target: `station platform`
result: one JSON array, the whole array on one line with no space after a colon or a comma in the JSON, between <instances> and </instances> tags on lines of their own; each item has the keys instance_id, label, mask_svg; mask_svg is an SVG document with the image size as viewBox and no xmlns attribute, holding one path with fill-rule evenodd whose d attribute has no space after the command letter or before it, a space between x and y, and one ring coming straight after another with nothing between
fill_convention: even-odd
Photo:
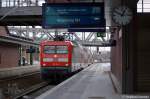
<instances>
[{"instance_id":1,"label":"station platform","mask_svg":"<svg viewBox=\"0 0 150 99\"><path fill-rule=\"evenodd\" d=\"M120 95L116 93L113 85L111 81L111 79L109 75L110 68L110 64L108 63L96 63L94 64L93 64L82 71L75 75L63 82L58 85L52 89L44 93L36 98L37 99L121 99L121 95Z\"/></svg>"},{"instance_id":2,"label":"station platform","mask_svg":"<svg viewBox=\"0 0 150 99\"><path fill-rule=\"evenodd\" d=\"M7 78L15 76L19 76L25 74L33 73L34 72L40 71L40 65L38 64L34 64L36 65L23 66L19 66L15 67L7 68L0 69L0 79Z\"/></svg>"}]
</instances>

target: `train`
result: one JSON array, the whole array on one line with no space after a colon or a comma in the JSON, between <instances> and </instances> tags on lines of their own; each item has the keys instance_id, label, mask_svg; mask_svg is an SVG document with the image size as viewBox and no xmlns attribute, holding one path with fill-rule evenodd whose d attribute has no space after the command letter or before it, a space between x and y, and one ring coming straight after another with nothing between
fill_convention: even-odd
<instances>
[{"instance_id":1,"label":"train","mask_svg":"<svg viewBox=\"0 0 150 99\"><path fill-rule=\"evenodd\" d=\"M80 70L92 64L93 60L91 52L86 48L84 47L79 43L75 41L53 41L45 40L47 41L42 41L40 44L40 56L41 74L43 79L48 79L53 76L59 75L64 76L68 76L75 72Z\"/></svg>"}]
</instances>

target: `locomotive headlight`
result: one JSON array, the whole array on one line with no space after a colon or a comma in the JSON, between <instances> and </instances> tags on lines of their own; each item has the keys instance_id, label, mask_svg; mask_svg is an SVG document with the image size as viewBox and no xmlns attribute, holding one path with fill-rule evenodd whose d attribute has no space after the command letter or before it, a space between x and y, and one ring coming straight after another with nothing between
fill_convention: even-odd
<instances>
[{"instance_id":1,"label":"locomotive headlight","mask_svg":"<svg viewBox=\"0 0 150 99\"><path fill-rule=\"evenodd\" d=\"M53 60L53 58L43 58L43 62L52 62Z\"/></svg>"},{"instance_id":2,"label":"locomotive headlight","mask_svg":"<svg viewBox=\"0 0 150 99\"><path fill-rule=\"evenodd\" d=\"M58 58L58 61L61 62L68 62L68 58Z\"/></svg>"},{"instance_id":3,"label":"locomotive headlight","mask_svg":"<svg viewBox=\"0 0 150 99\"><path fill-rule=\"evenodd\" d=\"M65 66L68 66L68 64L65 64Z\"/></svg>"},{"instance_id":4,"label":"locomotive headlight","mask_svg":"<svg viewBox=\"0 0 150 99\"><path fill-rule=\"evenodd\" d=\"M43 64L43 66L46 66L46 64Z\"/></svg>"}]
</instances>

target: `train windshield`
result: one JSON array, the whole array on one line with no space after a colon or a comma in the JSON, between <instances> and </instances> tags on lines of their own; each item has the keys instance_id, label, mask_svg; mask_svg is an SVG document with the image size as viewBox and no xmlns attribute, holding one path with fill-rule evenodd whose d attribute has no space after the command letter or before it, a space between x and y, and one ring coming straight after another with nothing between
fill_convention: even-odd
<instances>
[{"instance_id":1,"label":"train windshield","mask_svg":"<svg viewBox=\"0 0 150 99\"><path fill-rule=\"evenodd\" d=\"M66 46L51 46L47 45L45 46L44 47L44 53L47 54L67 54L68 52L68 47Z\"/></svg>"},{"instance_id":2,"label":"train windshield","mask_svg":"<svg viewBox=\"0 0 150 99\"><path fill-rule=\"evenodd\" d=\"M67 54L68 52L67 46L56 46L56 53L57 53L60 54L58 53L63 54Z\"/></svg>"},{"instance_id":3,"label":"train windshield","mask_svg":"<svg viewBox=\"0 0 150 99\"><path fill-rule=\"evenodd\" d=\"M54 54L55 52L55 46L44 46L44 53L47 54Z\"/></svg>"}]
</instances>

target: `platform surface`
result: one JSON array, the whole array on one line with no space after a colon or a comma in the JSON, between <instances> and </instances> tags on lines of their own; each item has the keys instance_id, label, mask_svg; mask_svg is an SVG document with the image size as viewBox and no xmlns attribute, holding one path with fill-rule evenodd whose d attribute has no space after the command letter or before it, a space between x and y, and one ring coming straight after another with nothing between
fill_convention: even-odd
<instances>
[{"instance_id":1,"label":"platform surface","mask_svg":"<svg viewBox=\"0 0 150 99\"><path fill-rule=\"evenodd\" d=\"M60 84L52 89L44 93L35 99L121 99L121 96L115 92L114 88L111 81L108 71L110 70L110 64L108 63L97 63L93 64L77 74L65 81Z\"/></svg>"},{"instance_id":2,"label":"platform surface","mask_svg":"<svg viewBox=\"0 0 150 99\"><path fill-rule=\"evenodd\" d=\"M27 74L31 73L29 74L33 73L41 71L40 70L40 65L38 64L34 64L36 65L21 66L19 66L8 68L2 68L4 69L0 68L0 79L8 78L16 76L25 75L23 74Z\"/></svg>"}]
</instances>

